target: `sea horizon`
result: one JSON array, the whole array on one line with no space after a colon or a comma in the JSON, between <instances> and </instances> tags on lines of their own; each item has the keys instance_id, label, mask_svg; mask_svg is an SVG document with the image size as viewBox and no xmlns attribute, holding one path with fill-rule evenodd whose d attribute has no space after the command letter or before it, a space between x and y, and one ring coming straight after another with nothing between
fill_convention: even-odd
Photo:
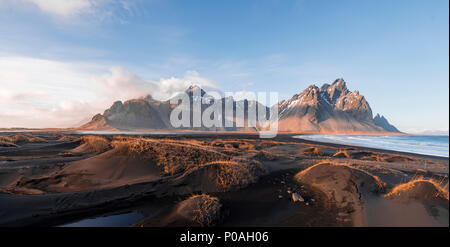
<instances>
[{"instance_id":1,"label":"sea horizon","mask_svg":"<svg viewBox=\"0 0 450 247\"><path fill-rule=\"evenodd\" d=\"M313 141L328 143L349 145L354 146L380 149L392 151L404 152L425 155L444 157L449 157L449 135L416 135L412 134L398 135L375 135L353 134L315 134L311 135L303 135L293 136L296 138Z\"/></svg>"}]
</instances>

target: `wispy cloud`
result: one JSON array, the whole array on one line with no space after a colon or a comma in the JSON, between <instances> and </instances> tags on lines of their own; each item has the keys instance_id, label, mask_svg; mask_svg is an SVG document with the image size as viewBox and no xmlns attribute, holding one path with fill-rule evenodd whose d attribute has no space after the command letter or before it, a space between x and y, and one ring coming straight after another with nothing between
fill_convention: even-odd
<instances>
[{"instance_id":1,"label":"wispy cloud","mask_svg":"<svg viewBox=\"0 0 450 247\"><path fill-rule=\"evenodd\" d=\"M95 16L96 18L103 19L110 18L117 14L118 15L123 16L124 14L133 15L135 9L134 6L134 2L122 0L0 0L0 5L4 4L14 8L33 10L38 10L43 13L62 18L71 18L83 15Z\"/></svg>"},{"instance_id":2,"label":"wispy cloud","mask_svg":"<svg viewBox=\"0 0 450 247\"><path fill-rule=\"evenodd\" d=\"M13 91L7 90L0 88L0 103L2 104L6 104L10 102L19 102L36 99L43 99L48 96L48 94L44 92L40 91L33 92L29 92Z\"/></svg>"},{"instance_id":3,"label":"wispy cloud","mask_svg":"<svg viewBox=\"0 0 450 247\"><path fill-rule=\"evenodd\" d=\"M81 0L63 0L65 1L57 0L25 0L23 1L36 5L41 11L57 15L65 16L65 17L77 14L84 12L88 12L92 11L93 4L97 1Z\"/></svg>"}]
</instances>

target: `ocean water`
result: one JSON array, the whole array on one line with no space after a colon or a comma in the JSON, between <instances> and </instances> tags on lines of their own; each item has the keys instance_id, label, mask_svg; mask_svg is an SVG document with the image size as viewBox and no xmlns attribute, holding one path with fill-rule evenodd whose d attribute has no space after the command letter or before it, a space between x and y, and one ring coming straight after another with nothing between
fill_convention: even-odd
<instances>
[{"instance_id":1,"label":"ocean water","mask_svg":"<svg viewBox=\"0 0 450 247\"><path fill-rule=\"evenodd\" d=\"M293 137L307 140L332 143L339 144L343 144L355 146L397 151L429 155L445 157L449 157L449 136L430 136L408 135L302 135Z\"/></svg>"}]
</instances>

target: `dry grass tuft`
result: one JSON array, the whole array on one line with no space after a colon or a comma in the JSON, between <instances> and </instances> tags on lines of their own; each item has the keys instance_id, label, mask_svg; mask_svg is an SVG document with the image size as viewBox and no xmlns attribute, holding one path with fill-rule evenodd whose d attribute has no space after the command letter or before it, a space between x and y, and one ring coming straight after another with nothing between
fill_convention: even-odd
<instances>
[{"instance_id":1,"label":"dry grass tuft","mask_svg":"<svg viewBox=\"0 0 450 247\"><path fill-rule=\"evenodd\" d=\"M15 141L11 138L7 136L0 136L0 147L19 147L13 142Z\"/></svg>"},{"instance_id":2,"label":"dry grass tuft","mask_svg":"<svg viewBox=\"0 0 450 247\"><path fill-rule=\"evenodd\" d=\"M209 164L205 164L204 166L209 166L213 167L216 171L215 178L215 183L221 191L228 191L232 189L237 186L240 187L244 187L248 185L257 181L260 175L267 172L265 168L261 164L257 163L245 163L230 161L216 161Z\"/></svg>"},{"instance_id":3,"label":"dry grass tuft","mask_svg":"<svg viewBox=\"0 0 450 247\"><path fill-rule=\"evenodd\" d=\"M65 135L57 139L57 141L64 142L70 142L78 139L76 138L78 137Z\"/></svg>"},{"instance_id":4,"label":"dry grass tuft","mask_svg":"<svg viewBox=\"0 0 450 247\"><path fill-rule=\"evenodd\" d=\"M111 148L110 141L107 139L103 137L99 136L87 135L89 136L84 136L81 138L82 144L86 145L88 149L94 152L101 153L99 152L103 152Z\"/></svg>"},{"instance_id":5,"label":"dry grass tuft","mask_svg":"<svg viewBox=\"0 0 450 247\"><path fill-rule=\"evenodd\" d=\"M322 152L316 147L311 147L303 149L300 151L304 154L317 156L321 156L324 155L323 152Z\"/></svg>"},{"instance_id":6,"label":"dry grass tuft","mask_svg":"<svg viewBox=\"0 0 450 247\"><path fill-rule=\"evenodd\" d=\"M338 150L333 156L333 157L342 158L351 158L351 157L347 151L348 150Z\"/></svg>"},{"instance_id":7,"label":"dry grass tuft","mask_svg":"<svg viewBox=\"0 0 450 247\"><path fill-rule=\"evenodd\" d=\"M0 136L0 141L6 142L10 142L10 143L14 142L13 139L9 136Z\"/></svg>"},{"instance_id":8,"label":"dry grass tuft","mask_svg":"<svg viewBox=\"0 0 450 247\"><path fill-rule=\"evenodd\" d=\"M417 199L422 200L445 199L448 204L449 196L448 191L445 191L441 185L437 182L431 179L427 179L419 178L420 179L415 179L407 183L401 184L396 186L391 192L386 195L387 198L399 199L404 200Z\"/></svg>"},{"instance_id":9,"label":"dry grass tuft","mask_svg":"<svg viewBox=\"0 0 450 247\"><path fill-rule=\"evenodd\" d=\"M40 143L47 142L46 140L42 138L29 135L17 135L10 137L13 139L14 143Z\"/></svg>"},{"instance_id":10,"label":"dry grass tuft","mask_svg":"<svg viewBox=\"0 0 450 247\"><path fill-rule=\"evenodd\" d=\"M188 142L176 142L172 140L156 139L137 137L116 137L111 143L113 147L119 149L121 154L134 156L141 159L146 159L154 161L158 167L160 167L164 175L174 175L200 165L219 160L224 160L226 161L232 159L229 156L195 144L192 145Z\"/></svg>"},{"instance_id":11,"label":"dry grass tuft","mask_svg":"<svg viewBox=\"0 0 450 247\"><path fill-rule=\"evenodd\" d=\"M45 139L27 134L18 134L20 135L8 136L0 136L0 145L2 146L6 146L17 147L17 144L34 143L40 143L47 142Z\"/></svg>"},{"instance_id":12,"label":"dry grass tuft","mask_svg":"<svg viewBox=\"0 0 450 247\"><path fill-rule=\"evenodd\" d=\"M181 202L180 203L177 209L177 213L182 216L182 217L200 225L201 226L212 226L219 222L221 218L221 213L222 205L217 197L212 197L203 193L202 195L195 195Z\"/></svg>"},{"instance_id":13,"label":"dry grass tuft","mask_svg":"<svg viewBox=\"0 0 450 247\"><path fill-rule=\"evenodd\" d=\"M256 148L254 144L244 141L231 141L227 140L217 139L210 143L210 145L217 147L221 147L229 149L249 150L255 150Z\"/></svg>"}]
</instances>

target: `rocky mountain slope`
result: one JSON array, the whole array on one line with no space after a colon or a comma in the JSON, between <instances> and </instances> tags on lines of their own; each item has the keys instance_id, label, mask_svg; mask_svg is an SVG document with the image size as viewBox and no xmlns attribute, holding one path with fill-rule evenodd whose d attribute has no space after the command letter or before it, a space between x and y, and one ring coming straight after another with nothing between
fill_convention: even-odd
<instances>
[{"instance_id":1,"label":"rocky mountain slope","mask_svg":"<svg viewBox=\"0 0 450 247\"><path fill-rule=\"evenodd\" d=\"M359 94L359 91L352 92L348 89L344 80L341 78L334 81L331 85L325 84L320 88L313 84L299 94L295 95L289 99L279 102L279 131L286 131L314 132L333 133L372 132L384 132L389 131L381 126L377 126L374 122L372 116L372 111L367 101L364 96Z\"/></svg>"},{"instance_id":2,"label":"rocky mountain slope","mask_svg":"<svg viewBox=\"0 0 450 247\"><path fill-rule=\"evenodd\" d=\"M376 125L383 128L384 129L390 132L400 132L395 126L391 125L385 117L381 115L381 117L378 113L374 118L373 120Z\"/></svg>"},{"instance_id":3,"label":"rocky mountain slope","mask_svg":"<svg viewBox=\"0 0 450 247\"><path fill-rule=\"evenodd\" d=\"M80 129L97 130L123 130L152 129L157 130L188 129L206 131L208 130L225 131L256 130L260 126L252 127L248 127L248 110L253 106L256 111L260 108L264 108L268 117L269 115L269 109L263 105L255 101L250 101L246 100L236 101L232 98L226 98L216 99L206 93L204 90L197 86L190 86L184 93L189 96L190 120L190 127L186 127L174 128L170 122L170 113L179 105L175 104L170 104L171 100L163 101L154 100L150 95L142 98L129 100L124 102L117 101L108 109L102 114L95 115L90 122L80 127ZM213 127L205 126L201 121L200 126L194 124L194 115L198 113L203 114L205 110L215 103L222 105L220 119L222 127ZM240 121L244 121L244 128L237 125L238 118L235 114L231 118L226 116L225 107L225 102L230 100L233 108L233 113L239 110L244 111L244 118ZM232 127L225 127L225 121L229 121ZM197 102L200 106L200 113L195 106ZM206 99L210 103L204 103Z\"/></svg>"},{"instance_id":4,"label":"rocky mountain slope","mask_svg":"<svg viewBox=\"0 0 450 247\"><path fill-rule=\"evenodd\" d=\"M277 104L279 117L278 127L279 131L307 132L316 133L363 133L386 132L400 132L384 118L378 115L373 119L372 111L365 97L357 91L352 92L348 89L344 80L341 78L336 80L331 84L325 84L320 88L313 84L299 94L294 95L290 99L281 101ZM164 101L154 100L150 95L145 97L124 102L117 101L102 114L98 114L88 123L80 127L80 129L110 130L115 129L129 130L144 129L154 129L169 130L174 129L170 122L170 114L177 104L170 104L170 100ZM215 103L221 104L222 108L220 119L222 126L225 126L225 121L230 121L233 127L206 127L208 126L185 127L180 129L207 130L225 130L235 131L260 129L259 124L255 127L248 127L248 112L251 107L264 108L268 117L270 109L255 101L236 101L232 98L214 99L198 86L191 86L185 92L189 97L191 114L189 123L193 126L193 113L199 110L194 107L195 103L209 98L209 104L201 104L200 114L204 113L205 109ZM238 119L235 114L231 119L225 115L225 104L231 100L234 114L238 110L244 110L244 119ZM236 121L245 121L245 127L237 127Z\"/></svg>"}]
</instances>

